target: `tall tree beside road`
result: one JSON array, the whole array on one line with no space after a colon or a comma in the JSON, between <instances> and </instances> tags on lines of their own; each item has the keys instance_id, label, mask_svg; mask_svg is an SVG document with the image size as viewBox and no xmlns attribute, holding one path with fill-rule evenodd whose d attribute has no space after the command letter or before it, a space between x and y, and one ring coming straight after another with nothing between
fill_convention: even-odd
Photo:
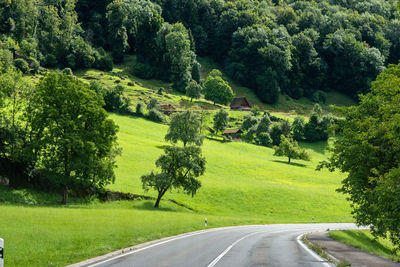
<instances>
[{"instance_id":1,"label":"tall tree beside road","mask_svg":"<svg viewBox=\"0 0 400 267\"><path fill-rule=\"evenodd\" d=\"M343 186L339 191L349 195L349 199L352 203L353 213L357 223L361 225L370 225L374 235L384 237L389 236L395 246L400 249L400 207L400 157L400 133L399 129L400 121L400 65L390 65L372 84L371 93L361 96L360 106L338 109L339 113L344 119L339 122L338 129L338 137L335 142L332 155L328 162L322 162L318 168L327 167L332 171L338 169L347 174L347 178L343 180Z\"/></svg>"}]
</instances>

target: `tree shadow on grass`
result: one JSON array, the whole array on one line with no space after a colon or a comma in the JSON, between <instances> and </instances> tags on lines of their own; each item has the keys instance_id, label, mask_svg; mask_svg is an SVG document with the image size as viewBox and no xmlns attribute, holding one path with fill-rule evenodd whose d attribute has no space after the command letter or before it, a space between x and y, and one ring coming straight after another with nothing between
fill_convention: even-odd
<instances>
[{"instance_id":1,"label":"tree shadow on grass","mask_svg":"<svg viewBox=\"0 0 400 267\"><path fill-rule=\"evenodd\" d=\"M163 207L163 202L165 205L165 201L162 201L159 208L156 208L154 207L155 201L145 201L140 204L141 205L136 205L132 208L139 210L159 211L177 212L179 212L179 210L169 207Z\"/></svg>"},{"instance_id":2,"label":"tree shadow on grass","mask_svg":"<svg viewBox=\"0 0 400 267\"><path fill-rule=\"evenodd\" d=\"M273 162L280 163L292 166L301 167L307 167L307 165L299 163L292 162L290 163L286 161L274 160L273 161Z\"/></svg>"},{"instance_id":3,"label":"tree shadow on grass","mask_svg":"<svg viewBox=\"0 0 400 267\"><path fill-rule=\"evenodd\" d=\"M299 142L299 145L301 148L308 149L312 150L317 153L325 155L328 150L329 146L329 145L327 141L321 141L317 142Z\"/></svg>"},{"instance_id":4,"label":"tree shadow on grass","mask_svg":"<svg viewBox=\"0 0 400 267\"><path fill-rule=\"evenodd\" d=\"M157 145L156 148L163 150L168 146L166 145Z\"/></svg>"}]
</instances>

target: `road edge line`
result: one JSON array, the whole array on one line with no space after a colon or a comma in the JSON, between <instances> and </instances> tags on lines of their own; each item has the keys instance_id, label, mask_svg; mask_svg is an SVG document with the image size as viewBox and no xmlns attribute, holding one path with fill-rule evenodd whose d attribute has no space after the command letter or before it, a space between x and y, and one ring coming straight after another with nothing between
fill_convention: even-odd
<instances>
[{"instance_id":1,"label":"road edge line","mask_svg":"<svg viewBox=\"0 0 400 267\"><path fill-rule=\"evenodd\" d=\"M305 250L312 256L317 260L323 264L325 266L329 267L333 266L325 261L327 260L323 258L311 249L301 240L306 234L300 234L296 239L296 240L301 247Z\"/></svg>"}]
</instances>

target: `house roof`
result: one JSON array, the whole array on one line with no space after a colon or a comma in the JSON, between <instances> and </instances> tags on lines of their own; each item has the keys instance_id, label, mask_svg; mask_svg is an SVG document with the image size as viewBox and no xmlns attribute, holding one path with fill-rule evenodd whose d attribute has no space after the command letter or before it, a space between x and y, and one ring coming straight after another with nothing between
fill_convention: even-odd
<instances>
[{"instance_id":1,"label":"house roof","mask_svg":"<svg viewBox=\"0 0 400 267\"><path fill-rule=\"evenodd\" d=\"M223 134L232 134L243 133L241 129L226 129L228 130L224 130Z\"/></svg>"},{"instance_id":2,"label":"house roof","mask_svg":"<svg viewBox=\"0 0 400 267\"><path fill-rule=\"evenodd\" d=\"M230 106L231 108L240 107L247 107L251 108L251 107L246 98L244 97L240 97L238 98L234 98Z\"/></svg>"}]
</instances>

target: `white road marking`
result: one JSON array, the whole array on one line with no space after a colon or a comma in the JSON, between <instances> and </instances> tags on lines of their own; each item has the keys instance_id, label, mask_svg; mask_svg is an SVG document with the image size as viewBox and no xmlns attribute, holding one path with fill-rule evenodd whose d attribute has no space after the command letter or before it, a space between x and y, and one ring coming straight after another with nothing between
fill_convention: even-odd
<instances>
[{"instance_id":1,"label":"white road marking","mask_svg":"<svg viewBox=\"0 0 400 267\"><path fill-rule=\"evenodd\" d=\"M332 265L326 262L326 260L324 259L309 248L301 241L301 239L304 234L302 234L298 236L297 239L298 244L311 255L317 260L322 263L323 266L331 267Z\"/></svg>"},{"instance_id":2,"label":"white road marking","mask_svg":"<svg viewBox=\"0 0 400 267\"><path fill-rule=\"evenodd\" d=\"M207 267L212 267L216 265L234 246L244 239L251 236L262 233L276 234L277 233L290 232L295 231L295 232L299 231L303 231L304 229L290 229L286 230L281 230L277 231L265 230L251 233L239 239L233 243L223 252L210 263Z\"/></svg>"},{"instance_id":3,"label":"white road marking","mask_svg":"<svg viewBox=\"0 0 400 267\"><path fill-rule=\"evenodd\" d=\"M216 228L216 229L207 230L206 232L201 232L190 234L170 239L145 247L126 253L116 256L100 262L88 266L93 267L98 266L107 262L123 257L134 254L141 251L151 248L167 243L184 238L198 235L212 232L216 231L220 231L224 229L220 229Z\"/></svg>"}]
</instances>

